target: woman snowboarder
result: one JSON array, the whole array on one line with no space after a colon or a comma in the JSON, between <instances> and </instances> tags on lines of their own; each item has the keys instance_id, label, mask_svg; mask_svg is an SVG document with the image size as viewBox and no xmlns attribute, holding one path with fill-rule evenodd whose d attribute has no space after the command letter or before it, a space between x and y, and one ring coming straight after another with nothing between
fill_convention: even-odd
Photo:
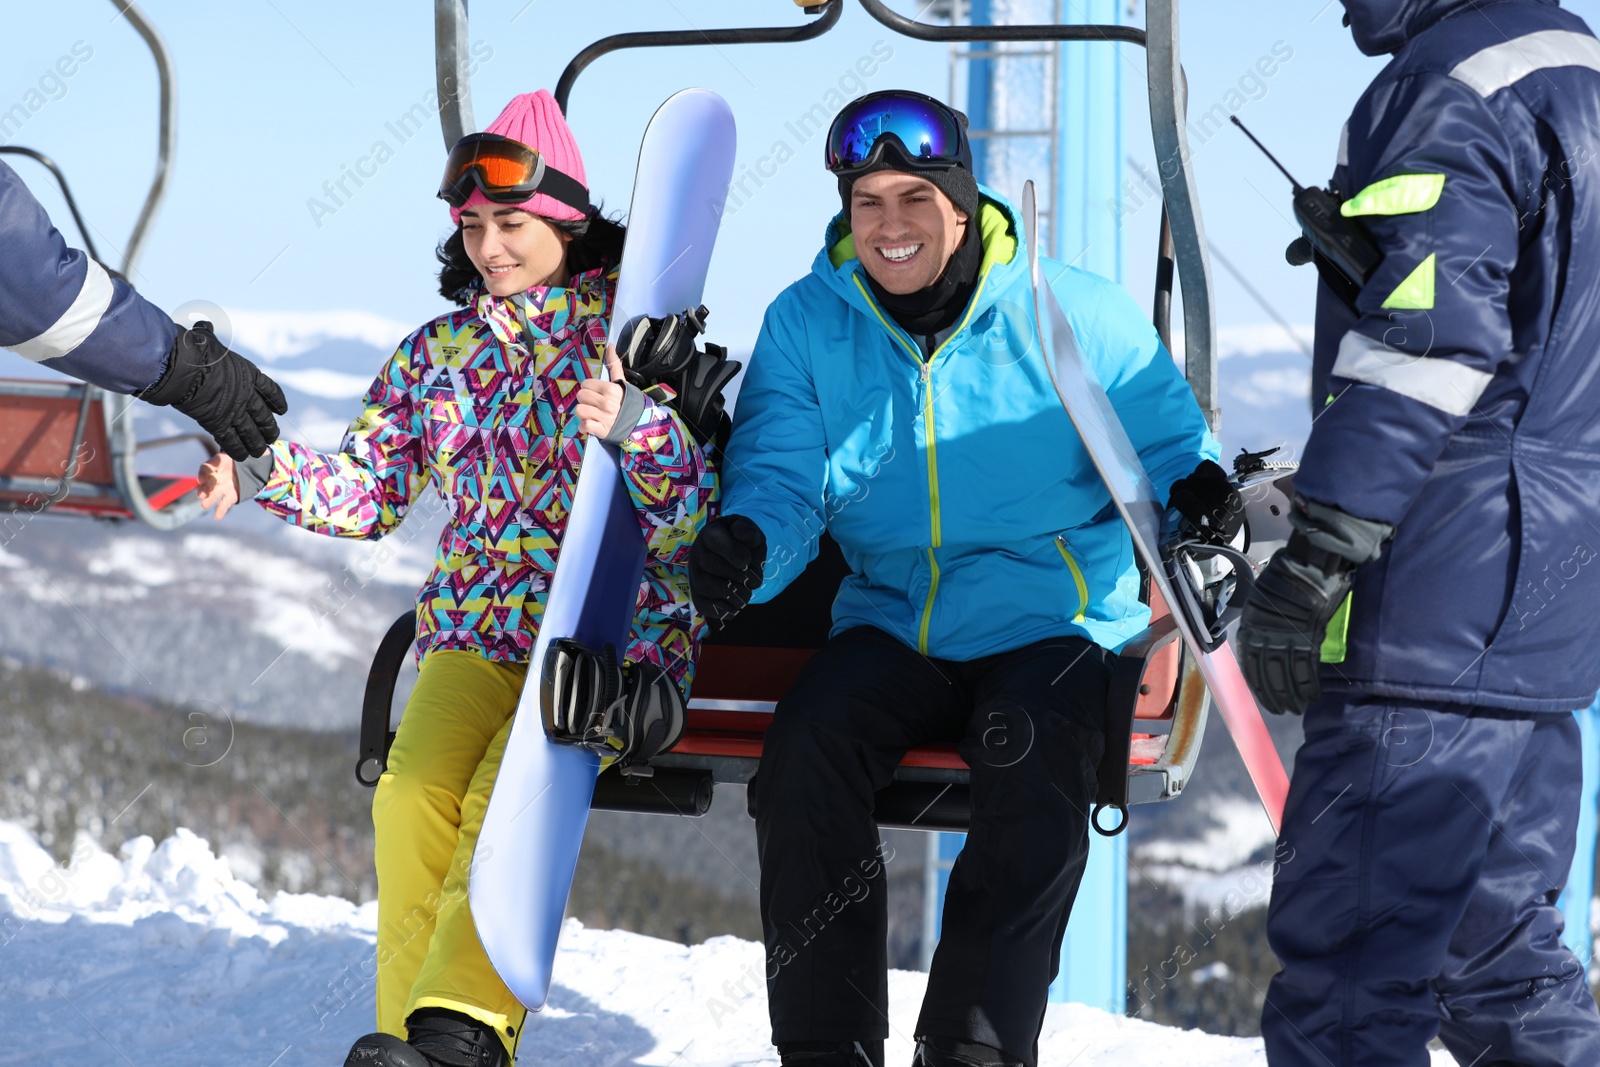
<instances>
[{"instance_id":1,"label":"woman snowboarder","mask_svg":"<svg viewBox=\"0 0 1600 1067\"><path fill-rule=\"evenodd\" d=\"M458 228L439 249L441 293L463 306L428 323L404 340L371 388L339 451L328 454L281 441L263 458L238 465L220 454L201 468L201 502L221 514L245 495L294 525L330 536L378 538L394 529L428 483L437 487L449 511L433 570L417 598L419 675L373 801L379 895L376 998L379 1033L358 1040L347 1063L373 1067L495 1066L511 1061L526 1013L495 972L477 938L466 893L474 847L520 695L570 508L587 434L619 445L625 479L648 540L649 557L627 654L630 688L671 683L686 694L703 622L692 612L683 563L715 497L715 472L666 393L625 384L622 365L605 348L624 230L591 207L578 146L551 95L545 91L517 96L485 132L464 138L450 155L441 192Z\"/></svg>"}]
</instances>

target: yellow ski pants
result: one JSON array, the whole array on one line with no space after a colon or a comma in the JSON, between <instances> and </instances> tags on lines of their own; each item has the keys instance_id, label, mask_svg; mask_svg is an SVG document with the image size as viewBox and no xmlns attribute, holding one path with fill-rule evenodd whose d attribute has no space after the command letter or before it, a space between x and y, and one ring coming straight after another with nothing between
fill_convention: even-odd
<instances>
[{"instance_id":1,"label":"yellow ski pants","mask_svg":"<svg viewBox=\"0 0 1600 1067\"><path fill-rule=\"evenodd\" d=\"M469 908L467 884L475 846L527 672L527 665L492 661L472 652L443 650L430 653L423 662L374 797L375 856L378 884L377 978L376 989L378 1030L405 1039L405 1019L417 1008L438 1007L454 1009L493 1027L512 1058L526 1012L496 973L479 942Z\"/></svg>"}]
</instances>

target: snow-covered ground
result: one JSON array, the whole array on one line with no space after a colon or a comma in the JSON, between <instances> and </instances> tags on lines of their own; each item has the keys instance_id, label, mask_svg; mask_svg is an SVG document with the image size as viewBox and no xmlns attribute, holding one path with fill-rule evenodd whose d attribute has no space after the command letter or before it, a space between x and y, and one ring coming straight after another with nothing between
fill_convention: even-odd
<instances>
[{"instance_id":1,"label":"snow-covered ground","mask_svg":"<svg viewBox=\"0 0 1600 1067\"><path fill-rule=\"evenodd\" d=\"M200 839L184 830L157 846L147 836L128 841L114 857L81 838L68 865L57 865L23 829L0 821L0 1034L0 1064L210 1067L221 1063L284 1067L338 1064L353 1039L371 1028L375 904L357 906L337 898L281 893L265 901ZM671 1067L675 1064L716 1067L777 1062L768 1040L762 946L726 936L692 947L618 931L590 930L569 919L549 1006L528 1027L518 1061L543 1067ZM1195 1067L1239 1067L1265 1064L1260 1041L1176 1030L1075 1005L1051 1005L1041 1040L1041 1064L1080 1067L1165 1063ZM923 974L892 971L890 1065L908 1063ZM1436 1053L1438 1067L1452 1062Z\"/></svg>"}]
</instances>

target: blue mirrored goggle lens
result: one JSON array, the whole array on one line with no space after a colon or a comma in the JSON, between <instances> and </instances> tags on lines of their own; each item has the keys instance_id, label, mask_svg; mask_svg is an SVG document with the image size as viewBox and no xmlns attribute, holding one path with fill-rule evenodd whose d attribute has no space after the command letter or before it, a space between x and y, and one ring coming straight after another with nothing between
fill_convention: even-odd
<instances>
[{"instance_id":1,"label":"blue mirrored goggle lens","mask_svg":"<svg viewBox=\"0 0 1600 1067\"><path fill-rule=\"evenodd\" d=\"M861 165L867 160L877 142L886 135L893 134L913 159L956 160L959 149L959 136L954 119L949 113L925 101L906 98L881 98L860 101L837 118L830 132L827 166L832 169Z\"/></svg>"}]
</instances>

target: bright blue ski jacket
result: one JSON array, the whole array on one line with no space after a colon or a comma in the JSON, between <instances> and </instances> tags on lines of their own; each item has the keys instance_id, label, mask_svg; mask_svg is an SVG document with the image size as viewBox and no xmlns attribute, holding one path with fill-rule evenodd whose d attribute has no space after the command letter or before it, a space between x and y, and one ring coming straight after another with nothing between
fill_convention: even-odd
<instances>
[{"instance_id":1,"label":"bright blue ski jacket","mask_svg":"<svg viewBox=\"0 0 1600 1067\"><path fill-rule=\"evenodd\" d=\"M824 528L837 540L851 569L833 606L833 633L864 624L880 628L932 657L967 660L1074 633L1113 650L1146 625L1130 537L1062 407L1036 340L1027 262L1016 211L987 188L980 214L984 251L978 286L959 324L925 361L918 345L873 300L843 215L834 220L810 274L786 289L768 309L739 398L724 470L724 512L753 519L767 537L768 555L756 602L775 597L812 559ZM1046 259L1040 264L1075 330L1079 346L1104 384L1163 500L1174 481L1219 453L1191 391L1140 309L1119 285Z\"/></svg>"},{"instance_id":2,"label":"bright blue ski jacket","mask_svg":"<svg viewBox=\"0 0 1600 1067\"><path fill-rule=\"evenodd\" d=\"M1340 633L1324 651L1324 689L1525 711L1565 711L1590 704L1600 684L1600 279L1600 43L1579 18L1541 0L1343 0L1362 51L1395 56L1357 102L1342 139L1334 181L1383 249L1384 261L1359 294L1359 319L1340 315L1326 289L1319 302L1313 405L1317 412L1295 488L1305 496L1398 528L1379 560L1358 571L1340 658Z\"/></svg>"},{"instance_id":3,"label":"bright blue ski jacket","mask_svg":"<svg viewBox=\"0 0 1600 1067\"><path fill-rule=\"evenodd\" d=\"M81 251L68 247L39 203L12 169L0 162L0 323L0 347L63 373L121 393L134 393L155 383L162 374L178 328L169 317Z\"/></svg>"}]
</instances>

